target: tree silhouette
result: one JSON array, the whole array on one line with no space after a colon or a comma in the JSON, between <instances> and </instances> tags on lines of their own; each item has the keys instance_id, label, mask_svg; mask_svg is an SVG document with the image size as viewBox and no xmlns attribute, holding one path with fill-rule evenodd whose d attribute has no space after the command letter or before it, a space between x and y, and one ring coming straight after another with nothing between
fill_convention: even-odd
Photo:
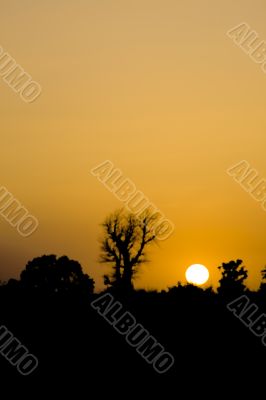
<instances>
[{"instance_id":1,"label":"tree silhouette","mask_svg":"<svg viewBox=\"0 0 266 400\"><path fill-rule=\"evenodd\" d=\"M1 322L16 337L21 338L26 347L40 360L40 367L30 383L35 382L38 389L45 381L50 391L56 389L61 393L69 392L71 386L76 394L78 389L86 390L88 372L93 382L106 382L106 396L110 396L110 389L117 378L130 388L137 385L138 392L144 388L154 388L154 396L166 387L170 387L169 396L176 388L176 376L180 376L189 388L191 364L197 372L196 381L200 384L207 374L214 386L219 387L226 365L226 376L234 378L222 380L227 393L230 393L235 382L235 393L239 393L239 383L242 378L244 364L249 377L254 375L254 383L258 377L263 382L263 372L261 368L264 358L262 336L252 335L247 322L255 323L260 315L264 317L266 305L265 293L244 292L250 299L250 304L258 304L258 313L253 315L254 307L245 312L241 323L226 306L228 292L235 298L239 297L238 291L245 288L244 283L247 273L240 260L234 261L221 265L222 277L219 290L222 295L218 294L210 287L206 289L189 283L184 284L180 283L163 291L153 291L139 290L120 296L120 292L115 292L110 307L102 297L103 293L98 293L88 297L76 296L87 281L92 291L93 282L87 275L83 274L79 263L64 257L58 258L54 255L38 257L29 262L21 275L21 281L11 279L6 283L0 285ZM162 381L154 379L153 362L146 364L147 357L152 357L157 345L147 341L146 357L139 358L137 354L145 342L146 332L165 347L161 351L171 353L176 361ZM16 376L12 368L5 368L8 358L3 356L0 360L2 381L16 383ZM125 243L128 216L121 222L121 215L116 221L124 228L122 237L117 226L116 233L121 241ZM88 305L100 299L100 313ZM123 258L121 254L120 278L124 277ZM123 345L119 332L123 331L128 345ZM131 330L130 321L133 315L137 326ZM16 357L16 350L14 346L10 351L10 357ZM0 330L0 345L3 346L4 337ZM135 253L139 248L141 236L136 243ZM153 387L158 381L162 388ZM17 387L21 388L19 375ZM261 273L265 280L265 269ZM119 311L119 301L123 308ZM130 346L130 339L135 346ZM132 376L135 382L132 387ZM141 331L144 335L137 335Z\"/></svg>"},{"instance_id":2,"label":"tree silhouette","mask_svg":"<svg viewBox=\"0 0 266 400\"><path fill-rule=\"evenodd\" d=\"M262 280L266 280L266 265L262 271L261 270Z\"/></svg>"},{"instance_id":3,"label":"tree silhouette","mask_svg":"<svg viewBox=\"0 0 266 400\"><path fill-rule=\"evenodd\" d=\"M262 280L259 288L259 292L264 293L266 293L266 265L262 271L261 269L261 274Z\"/></svg>"},{"instance_id":4,"label":"tree silhouette","mask_svg":"<svg viewBox=\"0 0 266 400\"><path fill-rule=\"evenodd\" d=\"M217 268L222 271L222 277L219 281L220 285L218 288L218 293L227 297L235 297L239 294L245 290L244 282L248 276L248 273L245 267L241 266L243 260L239 260L233 261L228 262L230 263L224 263Z\"/></svg>"},{"instance_id":5,"label":"tree silhouette","mask_svg":"<svg viewBox=\"0 0 266 400\"><path fill-rule=\"evenodd\" d=\"M133 289L133 278L137 271L140 264L147 261L145 251L148 244L155 241L156 237L153 230L153 225L156 219L155 215L144 214L140 217L136 217L134 214L125 212L121 210L110 215L102 225L105 232L104 237L101 242L101 249L100 262L113 264L113 274L104 276L104 283L107 285L129 291Z\"/></svg>"},{"instance_id":6,"label":"tree silhouette","mask_svg":"<svg viewBox=\"0 0 266 400\"><path fill-rule=\"evenodd\" d=\"M27 263L25 270L22 271L21 276L21 284L24 288L36 290L41 293L51 294L58 293L63 293L76 291L83 291L88 293L92 293L94 289L94 281L88 275L83 273L81 265L77 261L71 260L66 256L58 258L54 255L43 255L43 256L35 258Z\"/></svg>"}]
</instances>

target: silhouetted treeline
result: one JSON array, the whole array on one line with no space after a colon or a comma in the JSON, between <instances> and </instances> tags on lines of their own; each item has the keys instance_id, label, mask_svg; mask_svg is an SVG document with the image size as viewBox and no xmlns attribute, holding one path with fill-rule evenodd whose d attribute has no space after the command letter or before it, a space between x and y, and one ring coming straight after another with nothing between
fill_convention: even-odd
<instances>
[{"instance_id":1,"label":"silhouetted treeline","mask_svg":"<svg viewBox=\"0 0 266 400\"><path fill-rule=\"evenodd\" d=\"M162 292L139 290L124 291L115 286L107 287L106 291L111 293L125 308L133 314L137 322L143 325L175 358L175 364L167 373L160 375L134 351L107 321L94 311L89 304L103 294L94 294L94 280L83 272L79 263L68 258L51 255L37 258L29 262L18 280L13 279L0 286L1 324L6 326L39 359L39 367L29 377L20 376L18 372L4 357L0 357L1 380L8 390L17 390L20 394L25 390L33 394L38 390L42 392L46 390L56 396L64 396L73 391L77 399L97 395L102 398L109 394L116 398L124 398L135 391L149 397L154 397L159 389L163 390L167 398L170 392L176 398L183 398L182 389L190 398L204 391L204 398L216 398L213 391L234 390L236 395L244 392L245 385L252 382L255 392L256 386L263 378L264 370L261 366L265 359L266 351L259 338L252 334L226 307L228 303L243 294L247 295L258 307L262 314L266 309L265 269L262 273L262 285L256 293L248 290L245 285L247 272L240 259L220 265L221 277L217 293L211 287L203 289L189 284L184 285L180 283Z\"/></svg>"}]
</instances>

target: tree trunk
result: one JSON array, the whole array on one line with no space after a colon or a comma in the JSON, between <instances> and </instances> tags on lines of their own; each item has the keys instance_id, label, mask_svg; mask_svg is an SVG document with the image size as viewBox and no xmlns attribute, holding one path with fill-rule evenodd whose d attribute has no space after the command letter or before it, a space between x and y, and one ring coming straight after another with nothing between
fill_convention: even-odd
<instances>
[{"instance_id":1,"label":"tree trunk","mask_svg":"<svg viewBox=\"0 0 266 400\"><path fill-rule=\"evenodd\" d=\"M129 265L125 265L124 268L122 279L122 285L124 290L128 291L132 291L133 289L133 282L132 284L133 276L133 271L131 266Z\"/></svg>"}]
</instances>

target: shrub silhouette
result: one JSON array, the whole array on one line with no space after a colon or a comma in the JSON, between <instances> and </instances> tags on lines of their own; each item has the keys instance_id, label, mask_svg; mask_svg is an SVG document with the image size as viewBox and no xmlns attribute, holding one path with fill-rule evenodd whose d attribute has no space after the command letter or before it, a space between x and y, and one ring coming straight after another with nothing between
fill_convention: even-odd
<instances>
[{"instance_id":1,"label":"shrub silhouette","mask_svg":"<svg viewBox=\"0 0 266 400\"><path fill-rule=\"evenodd\" d=\"M43 255L43 256L35 258L27 263L25 270L23 270L20 276L20 282L23 288L24 288L36 291L40 293L52 294L59 293L71 293L80 291L89 293L93 293L94 287L94 281L88 275L83 273L81 265L77 261L71 260L66 256L63 256L58 258L54 255Z\"/></svg>"},{"instance_id":2,"label":"shrub silhouette","mask_svg":"<svg viewBox=\"0 0 266 400\"><path fill-rule=\"evenodd\" d=\"M219 281L220 285L218 288L218 293L222 296L232 298L230 297L235 297L242 293L245 289L244 281L248 278L248 273L245 267L241 266L243 260L237 260L224 263L217 268L222 271L222 277Z\"/></svg>"}]
</instances>

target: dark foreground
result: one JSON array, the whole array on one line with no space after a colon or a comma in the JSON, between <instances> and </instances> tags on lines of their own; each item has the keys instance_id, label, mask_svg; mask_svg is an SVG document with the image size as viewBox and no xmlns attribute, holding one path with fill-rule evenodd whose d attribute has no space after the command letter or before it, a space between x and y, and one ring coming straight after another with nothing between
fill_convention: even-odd
<instances>
[{"instance_id":1,"label":"dark foreground","mask_svg":"<svg viewBox=\"0 0 266 400\"><path fill-rule=\"evenodd\" d=\"M154 370L153 366L145 361L132 346L127 343L124 336L117 332L90 304L101 295L57 294L49 295L2 287L0 291L1 309L1 325L5 325L40 362L34 373L23 377L14 366L2 356L0 357L1 383L3 398L13 398L12 393L37 398L47 396L61 398L66 395L79 399L94 396L105 397L109 395L118 399L136 394L140 397L169 397L182 398L186 393L188 397L203 395L207 398L215 398L223 393L228 396L246 393L249 387L255 393L265 383L264 372L266 348L257 336L227 309L225 299L210 291L204 291L189 285L161 293L136 292L126 296L112 294L135 318L175 359L174 365L166 372L160 374ZM265 310L265 301L262 295L249 293L249 297L258 305L260 314ZM159 390L163 390L164 395L159 395Z\"/></svg>"}]
</instances>

